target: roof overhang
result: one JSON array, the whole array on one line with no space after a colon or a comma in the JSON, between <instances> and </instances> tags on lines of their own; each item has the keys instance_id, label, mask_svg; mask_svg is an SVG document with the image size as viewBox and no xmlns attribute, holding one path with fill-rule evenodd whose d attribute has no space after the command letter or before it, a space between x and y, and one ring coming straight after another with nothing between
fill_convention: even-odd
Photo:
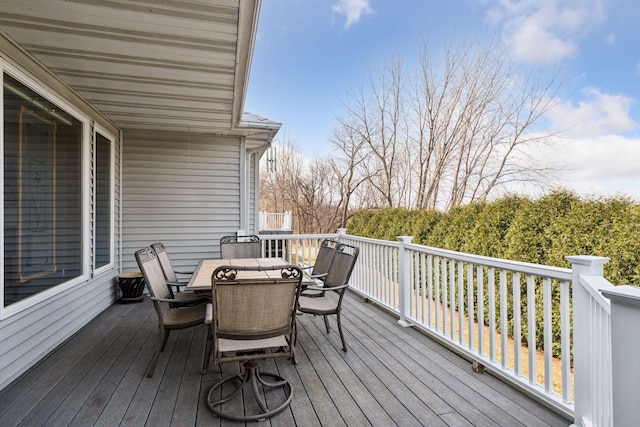
<instances>
[{"instance_id":1,"label":"roof overhang","mask_svg":"<svg viewBox=\"0 0 640 427\"><path fill-rule=\"evenodd\" d=\"M264 129L255 129L243 119L243 110L255 40L261 0L188 0L159 2L155 0L106 0L97 2L90 0L0 0L0 28L73 90L123 130L147 130L219 135L251 135L257 132L270 132L273 125L271 121Z\"/></svg>"}]
</instances>

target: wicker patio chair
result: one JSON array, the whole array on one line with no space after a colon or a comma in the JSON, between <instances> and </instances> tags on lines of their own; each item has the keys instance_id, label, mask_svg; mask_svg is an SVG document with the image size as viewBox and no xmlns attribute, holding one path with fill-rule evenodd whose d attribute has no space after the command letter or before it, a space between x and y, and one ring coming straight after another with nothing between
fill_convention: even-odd
<instances>
[{"instance_id":1,"label":"wicker patio chair","mask_svg":"<svg viewBox=\"0 0 640 427\"><path fill-rule=\"evenodd\" d=\"M162 268L154 250L150 247L146 247L135 252L135 258L144 278L146 286L151 296L158 319L159 334L158 339L158 345L147 372L147 377L152 378L160 352L164 351L167 342L171 331L189 328L200 325L204 322L206 311L206 300L200 299L197 304L193 301L182 301L171 297L171 289L167 286ZM169 308L165 309L164 304L168 304Z\"/></svg>"},{"instance_id":2,"label":"wicker patio chair","mask_svg":"<svg viewBox=\"0 0 640 427\"><path fill-rule=\"evenodd\" d=\"M274 373L260 371L259 359L290 358L294 361L296 308L301 286L302 272L299 267L291 265L263 267L221 267L215 270L212 276L212 303L208 305L206 322L210 325L210 340L202 373L206 373L212 354L214 363L220 365L227 362L242 362L241 373L224 378L211 388L207 397L208 408L217 416L234 421L256 421L268 418L284 410L292 400L292 387L286 379ZM224 404L236 397L242 401L244 395L245 406L250 393L258 405L240 414L227 409ZM267 278L237 278L239 271L248 272L274 271ZM267 393L267 389L281 389L282 393L271 393L268 404L263 393ZM241 392L246 384L250 384L251 391ZM276 396L284 396L279 401ZM252 273L242 273L246 276Z\"/></svg>"},{"instance_id":3,"label":"wicker patio chair","mask_svg":"<svg viewBox=\"0 0 640 427\"><path fill-rule=\"evenodd\" d=\"M330 331L328 316L336 314L338 331L342 342L342 348L346 353L347 349L344 337L341 321L342 302L345 292L349 285L349 280L359 254L359 248L354 246L340 243L337 247L323 286L319 287L309 286L306 290L313 291L323 291L324 295L319 297L302 295L299 299L298 312L323 316L327 333Z\"/></svg>"},{"instance_id":4,"label":"wicker patio chair","mask_svg":"<svg viewBox=\"0 0 640 427\"><path fill-rule=\"evenodd\" d=\"M261 258L261 243L259 237L255 235L242 236L230 235L228 236L223 236L220 240L220 250L222 259L255 258Z\"/></svg>"}]
</instances>

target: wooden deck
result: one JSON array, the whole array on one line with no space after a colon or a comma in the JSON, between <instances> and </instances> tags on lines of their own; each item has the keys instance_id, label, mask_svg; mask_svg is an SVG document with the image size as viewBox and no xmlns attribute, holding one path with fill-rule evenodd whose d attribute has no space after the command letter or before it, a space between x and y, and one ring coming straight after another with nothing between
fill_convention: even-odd
<instances>
[{"instance_id":1,"label":"wooden deck","mask_svg":"<svg viewBox=\"0 0 640 427\"><path fill-rule=\"evenodd\" d=\"M286 360L268 363L264 370L277 371L293 383L294 398L288 410L259 425L293 426L438 425L519 426L567 426L572 424L490 375L473 373L469 363L413 329L400 327L393 317L352 295L347 295L345 301L344 324L349 352L341 352L337 333L326 334L321 318L300 315L298 358L297 366ZM205 398L209 389L220 377L215 365L204 377L200 373L205 341L205 326L173 334L167 349L161 356L153 379L143 376L151 358L156 338L156 315L149 300L141 304L113 305L43 361L0 393L0 425L51 426L159 426L226 425L235 424L215 418L207 408ZM237 364L226 364L225 371L237 368Z\"/></svg>"}]
</instances>

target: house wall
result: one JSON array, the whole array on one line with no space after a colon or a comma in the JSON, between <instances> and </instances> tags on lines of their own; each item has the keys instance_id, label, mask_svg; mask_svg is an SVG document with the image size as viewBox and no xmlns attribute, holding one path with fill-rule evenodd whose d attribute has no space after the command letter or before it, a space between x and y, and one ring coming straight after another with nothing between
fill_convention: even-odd
<instances>
[{"instance_id":1,"label":"house wall","mask_svg":"<svg viewBox=\"0 0 640 427\"><path fill-rule=\"evenodd\" d=\"M138 271L134 256L135 251L157 241L164 242L176 270L194 269L199 259L219 257L219 240L222 236L235 233L240 228L240 165L242 144L240 137L197 136L182 134L157 134L137 132L125 132L124 142L123 185L123 271Z\"/></svg>"},{"instance_id":2,"label":"house wall","mask_svg":"<svg viewBox=\"0 0 640 427\"><path fill-rule=\"evenodd\" d=\"M0 60L5 65L17 68L34 82L98 124L105 131L115 136L115 160L114 164L115 210L114 215L115 231L115 253L113 265L96 274L91 264L86 262L85 278L72 284L63 284L50 289L46 292L47 298L41 298L37 295L15 304L19 309L11 306L0 308L0 389L5 387L75 333L93 318L115 301L115 285L120 266L118 262L119 232L120 221L119 212L119 171L121 162L120 155L119 130L65 85L18 46L0 35ZM89 178L84 195L88 199L85 206L90 207L93 202L93 181ZM91 153L94 148L89 140L83 142L83 151ZM88 222L83 229L89 232L94 229L91 216L87 214ZM93 249L89 247L83 247L85 256L89 259ZM90 247L94 239L84 239Z\"/></svg>"}]
</instances>

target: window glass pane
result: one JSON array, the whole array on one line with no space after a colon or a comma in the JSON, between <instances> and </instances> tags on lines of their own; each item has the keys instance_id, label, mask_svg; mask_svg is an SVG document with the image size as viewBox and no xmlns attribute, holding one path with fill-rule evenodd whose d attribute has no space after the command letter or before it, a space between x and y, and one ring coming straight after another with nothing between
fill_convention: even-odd
<instances>
[{"instance_id":1,"label":"window glass pane","mask_svg":"<svg viewBox=\"0 0 640 427\"><path fill-rule=\"evenodd\" d=\"M95 268L101 267L110 263L111 251L111 172L112 168L111 163L111 141L97 132L96 137L96 192L95 197L96 211L95 240L96 244L95 253Z\"/></svg>"},{"instance_id":2,"label":"window glass pane","mask_svg":"<svg viewBox=\"0 0 640 427\"><path fill-rule=\"evenodd\" d=\"M4 306L8 305L67 281L82 274L82 217L81 213L82 191L82 123L63 111L57 106L8 75L3 74L4 100L4 239Z\"/></svg>"}]
</instances>

